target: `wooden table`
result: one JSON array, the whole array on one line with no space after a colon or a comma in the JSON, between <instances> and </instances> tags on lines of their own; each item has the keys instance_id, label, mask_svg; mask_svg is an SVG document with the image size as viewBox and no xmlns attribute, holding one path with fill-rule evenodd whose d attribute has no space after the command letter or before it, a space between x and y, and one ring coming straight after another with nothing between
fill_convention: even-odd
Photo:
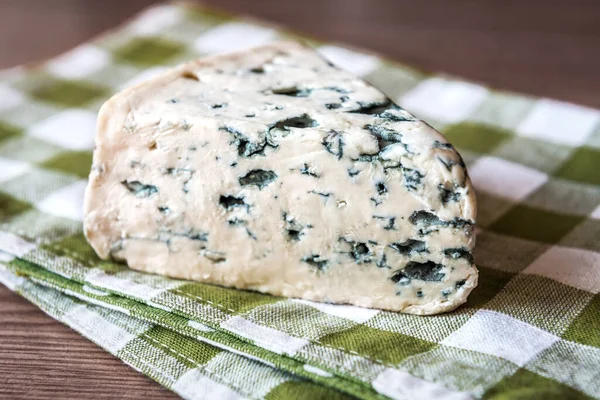
<instances>
[{"instance_id":1,"label":"wooden table","mask_svg":"<svg viewBox=\"0 0 600 400\"><path fill-rule=\"evenodd\" d=\"M517 0L495 1L452 0L206 0L205 2L232 12L243 13L284 24L299 31L377 51L392 58L427 69L447 72L503 88L600 107L600 3L596 0ZM46 316L36 308L0 285L0 398L68 397L119 398L165 398L174 396L66 327ZM125 20L138 10L156 1L149 0L0 0L0 68L51 57Z\"/></svg>"}]
</instances>

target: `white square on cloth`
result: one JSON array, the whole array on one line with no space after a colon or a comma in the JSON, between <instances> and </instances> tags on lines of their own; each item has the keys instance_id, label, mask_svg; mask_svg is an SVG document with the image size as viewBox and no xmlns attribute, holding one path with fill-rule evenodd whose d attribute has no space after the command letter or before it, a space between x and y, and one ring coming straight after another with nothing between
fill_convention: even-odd
<instances>
[{"instance_id":1,"label":"white square on cloth","mask_svg":"<svg viewBox=\"0 0 600 400\"><path fill-rule=\"evenodd\" d=\"M71 327L85 336L89 334L96 334L96 339L98 344L114 354L120 350L137 337L136 333L139 334L153 326L147 322L133 332L129 332L116 324L105 318L100 314L92 311L85 305L77 305L68 311L63 317L63 321ZM97 332L102 332L102 335L97 335Z\"/></svg>"},{"instance_id":2,"label":"white square on cloth","mask_svg":"<svg viewBox=\"0 0 600 400\"><path fill-rule=\"evenodd\" d=\"M0 231L0 251L7 253L14 256L21 257L25 255L36 248L36 245L33 244L12 233L8 232Z\"/></svg>"},{"instance_id":3,"label":"white square on cloth","mask_svg":"<svg viewBox=\"0 0 600 400\"><path fill-rule=\"evenodd\" d=\"M539 257L522 272L543 276L557 281L573 287L595 293L600 293L600 253L583 249L559 246L553 246Z\"/></svg>"},{"instance_id":4,"label":"white square on cloth","mask_svg":"<svg viewBox=\"0 0 600 400\"><path fill-rule=\"evenodd\" d=\"M326 45L318 48L317 51L323 55L324 57L337 66L358 76L363 76L375 70L379 66L381 62L379 58L375 56L354 51L336 46Z\"/></svg>"},{"instance_id":5,"label":"white square on cloth","mask_svg":"<svg viewBox=\"0 0 600 400\"><path fill-rule=\"evenodd\" d=\"M263 347L278 354L284 354L293 355L302 348L309 344L308 340L291 336L281 331L268 327L259 325L240 316L235 316L220 324L222 328L254 341L258 346Z\"/></svg>"},{"instance_id":6,"label":"white square on cloth","mask_svg":"<svg viewBox=\"0 0 600 400\"><path fill-rule=\"evenodd\" d=\"M48 214L80 221L83 219L83 200L85 188L87 184L87 180L79 180L69 185L61 188L53 192L36 204L36 207L42 211Z\"/></svg>"},{"instance_id":7,"label":"white square on cloth","mask_svg":"<svg viewBox=\"0 0 600 400\"><path fill-rule=\"evenodd\" d=\"M487 310L479 310L463 326L440 343L444 345L475 351L500 357L512 362L519 366L523 366L542 351L557 342L560 338L543 330L504 314Z\"/></svg>"},{"instance_id":8,"label":"white square on cloth","mask_svg":"<svg viewBox=\"0 0 600 400\"><path fill-rule=\"evenodd\" d=\"M600 203L597 208L592 212L591 217L596 219L600 219Z\"/></svg>"},{"instance_id":9,"label":"white square on cloth","mask_svg":"<svg viewBox=\"0 0 600 400\"><path fill-rule=\"evenodd\" d=\"M9 271L0 264L0 284L2 284L12 291L15 291L19 288L24 285L28 282L26 278L18 276ZM8 262L15 258L13 256L8 254L0 251L0 261Z\"/></svg>"},{"instance_id":10,"label":"white square on cloth","mask_svg":"<svg viewBox=\"0 0 600 400\"><path fill-rule=\"evenodd\" d=\"M8 85L0 83L0 111L8 110L15 107L19 105L24 101L24 97L22 93L15 89L8 86Z\"/></svg>"},{"instance_id":11,"label":"white square on cloth","mask_svg":"<svg viewBox=\"0 0 600 400\"><path fill-rule=\"evenodd\" d=\"M246 398L227 386L219 382L213 380L208 377L203 375L196 367L185 372L172 386L172 390L176 392L187 399L194 400L214 399L229 400L242 400Z\"/></svg>"},{"instance_id":12,"label":"white square on cloth","mask_svg":"<svg viewBox=\"0 0 600 400\"><path fill-rule=\"evenodd\" d=\"M8 159L0 156L0 183L9 181L18 176L24 173L30 169L30 165L26 162Z\"/></svg>"},{"instance_id":13,"label":"white square on cloth","mask_svg":"<svg viewBox=\"0 0 600 400\"><path fill-rule=\"evenodd\" d=\"M31 128L27 130L27 134L68 149L77 150L84 150L93 149L96 124L96 114L90 111L81 109L67 109L35 124Z\"/></svg>"},{"instance_id":14,"label":"white square on cloth","mask_svg":"<svg viewBox=\"0 0 600 400\"><path fill-rule=\"evenodd\" d=\"M439 400L469 400L473 398L470 394L451 390L438 383L426 381L403 371L391 368L388 368L381 373L377 377L373 382L372 385L378 392L387 396L395 400L411 399L418 400L428 400L432 399Z\"/></svg>"},{"instance_id":15,"label":"white square on cloth","mask_svg":"<svg viewBox=\"0 0 600 400\"><path fill-rule=\"evenodd\" d=\"M205 369L226 382L239 389L244 393L252 393L253 398L258 399L262 399L266 397L271 390L287 380L287 376L283 374L272 364L269 367L253 357L248 357L243 353L238 353L235 351L223 351L210 359L205 365ZM260 373L260 379L254 380L248 380L247 376L255 375Z\"/></svg>"},{"instance_id":16,"label":"white square on cloth","mask_svg":"<svg viewBox=\"0 0 600 400\"><path fill-rule=\"evenodd\" d=\"M196 40L194 45L198 52L208 54L214 54L232 52L242 50L269 43L276 37L277 33L275 30L247 23L239 22L232 22L220 25L201 34Z\"/></svg>"},{"instance_id":17,"label":"white square on cloth","mask_svg":"<svg viewBox=\"0 0 600 400\"><path fill-rule=\"evenodd\" d=\"M583 144L596 126L600 121L600 112L589 108L568 103L546 99L542 99L537 101L529 113L521 123L516 127L516 133L522 136L531 137L550 141L561 144L576 146Z\"/></svg>"},{"instance_id":18,"label":"white square on cloth","mask_svg":"<svg viewBox=\"0 0 600 400\"><path fill-rule=\"evenodd\" d=\"M466 82L435 77L423 81L407 93L399 100L399 104L410 112L415 114L419 117L425 119L429 118L446 123L456 123L467 119L488 96L488 89L482 86L475 84Z\"/></svg>"},{"instance_id":19,"label":"white square on cloth","mask_svg":"<svg viewBox=\"0 0 600 400\"><path fill-rule=\"evenodd\" d=\"M476 190L488 193L503 198L519 201L523 199L542 185L548 180L548 176L544 173L517 163L490 156L485 156L478 159L469 169L469 174Z\"/></svg>"},{"instance_id":20,"label":"white square on cloth","mask_svg":"<svg viewBox=\"0 0 600 400\"><path fill-rule=\"evenodd\" d=\"M369 320L380 312L380 310L366 308L347 305L321 303L300 299L294 299L292 301L315 308L322 312L335 316L351 320L358 323L363 323Z\"/></svg>"},{"instance_id":21,"label":"white square on cloth","mask_svg":"<svg viewBox=\"0 0 600 400\"><path fill-rule=\"evenodd\" d=\"M168 5L160 5L147 10L140 15L136 17L129 27L134 33L140 36L146 36L160 33L167 28L176 24L181 21L184 15L180 7Z\"/></svg>"},{"instance_id":22,"label":"white square on cloth","mask_svg":"<svg viewBox=\"0 0 600 400\"><path fill-rule=\"evenodd\" d=\"M95 46L89 45L82 45L52 60L46 65L46 69L51 73L56 76L67 79L80 79L93 73L105 67L110 62L110 57L107 52Z\"/></svg>"}]
</instances>

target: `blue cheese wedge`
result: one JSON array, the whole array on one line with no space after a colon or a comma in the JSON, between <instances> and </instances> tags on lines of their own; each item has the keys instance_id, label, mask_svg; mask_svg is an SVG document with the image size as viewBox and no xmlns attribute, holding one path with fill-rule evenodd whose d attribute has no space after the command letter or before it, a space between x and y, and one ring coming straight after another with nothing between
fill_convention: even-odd
<instances>
[{"instance_id":1,"label":"blue cheese wedge","mask_svg":"<svg viewBox=\"0 0 600 400\"><path fill-rule=\"evenodd\" d=\"M184 64L159 77L123 91L104 104L99 115L93 165L85 198L84 228L87 239L101 258L124 261L133 269L277 295L420 314L433 314L451 310L463 303L478 281L473 256L476 204L474 192L461 157L442 135L398 106L374 87L327 62L311 49L296 43L285 42L227 55L220 55Z\"/></svg>"}]
</instances>

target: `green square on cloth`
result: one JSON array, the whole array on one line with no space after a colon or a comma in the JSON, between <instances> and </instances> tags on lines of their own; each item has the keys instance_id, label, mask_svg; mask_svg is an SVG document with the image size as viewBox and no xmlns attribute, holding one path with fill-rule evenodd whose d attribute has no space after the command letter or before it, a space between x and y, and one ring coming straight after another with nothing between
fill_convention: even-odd
<instances>
[{"instance_id":1,"label":"green square on cloth","mask_svg":"<svg viewBox=\"0 0 600 400\"><path fill-rule=\"evenodd\" d=\"M308 39L327 59L378 86L398 103L444 132L462 153L479 196L479 226L475 258L480 271L480 282L465 305L451 313L427 317L283 298L140 273L116 263L100 260L82 236L81 203L92 159L96 112L103 101L122 88L153 76L186 59L260 45L280 39L299 39L299 35L197 7L179 4L153 6L121 28L33 69L0 74L0 281L51 315L151 378L185 398L345 399L471 399L553 398L586 399L600 397L600 111L571 104L503 92L455 78L421 72L368 53Z\"/></svg>"}]
</instances>

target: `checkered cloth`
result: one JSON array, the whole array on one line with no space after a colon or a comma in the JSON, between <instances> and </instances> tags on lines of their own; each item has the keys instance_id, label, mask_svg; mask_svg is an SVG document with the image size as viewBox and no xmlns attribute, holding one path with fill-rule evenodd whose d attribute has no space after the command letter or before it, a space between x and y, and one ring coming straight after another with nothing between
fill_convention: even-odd
<instances>
[{"instance_id":1,"label":"checkered cloth","mask_svg":"<svg viewBox=\"0 0 600 400\"><path fill-rule=\"evenodd\" d=\"M526 398L600 398L600 111L570 104L501 92L446 76L426 74L375 56L312 40L307 41L334 63L366 79L444 133L463 154L478 193L479 213L476 258L481 281L466 305L452 313L428 317L294 300L132 272L122 265L98 259L82 235L82 196L91 163L96 112L103 101L116 91L161 72L168 66L204 55L237 50L297 35L197 8L165 5L151 8L124 27L35 68L5 72L0 83L0 273L0 281L119 358L185 398L335 399L344 397L409 399Z\"/></svg>"}]
</instances>

